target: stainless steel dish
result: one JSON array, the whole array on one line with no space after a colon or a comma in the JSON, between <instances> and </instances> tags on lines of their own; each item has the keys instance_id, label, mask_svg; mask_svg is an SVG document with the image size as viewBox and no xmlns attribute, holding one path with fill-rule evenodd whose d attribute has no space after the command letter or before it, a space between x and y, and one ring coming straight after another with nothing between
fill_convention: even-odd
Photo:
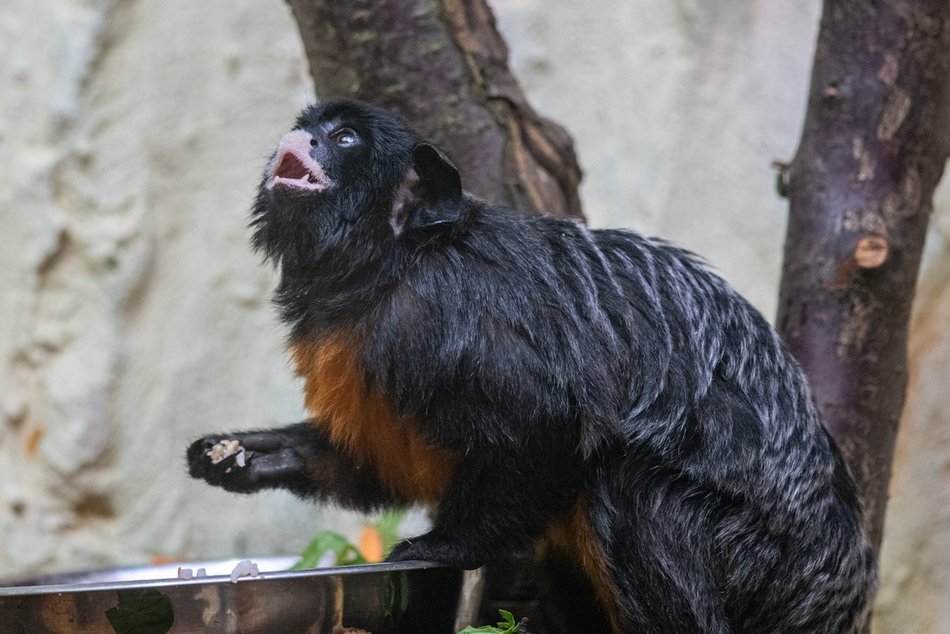
<instances>
[{"instance_id":1,"label":"stainless steel dish","mask_svg":"<svg viewBox=\"0 0 950 634\"><path fill-rule=\"evenodd\" d=\"M186 633L337 634L353 628L375 634L452 632L462 579L462 571L424 562L367 565L300 571L286 571L294 559L255 559L262 575L255 578L244 577L232 584L229 574L238 561L200 562L55 575L31 579L0 581L0 607L0 632L12 634L141 634ZM209 576L188 580L178 580L178 565L194 569L205 567Z\"/></svg>"}]
</instances>

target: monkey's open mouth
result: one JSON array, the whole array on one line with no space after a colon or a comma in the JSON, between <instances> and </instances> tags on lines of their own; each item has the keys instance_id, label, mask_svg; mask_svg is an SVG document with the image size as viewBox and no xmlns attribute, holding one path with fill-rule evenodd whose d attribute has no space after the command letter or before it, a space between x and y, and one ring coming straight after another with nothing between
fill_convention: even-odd
<instances>
[{"instance_id":1,"label":"monkey's open mouth","mask_svg":"<svg viewBox=\"0 0 950 634\"><path fill-rule=\"evenodd\" d=\"M311 191L324 191L329 184L323 172L315 162L310 161L314 165L309 167L297 156L292 151L286 151L280 156L270 186L275 187L280 186Z\"/></svg>"},{"instance_id":2,"label":"monkey's open mouth","mask_svg":"<svg viewBox=\"0 0 950 634\"><path fill-rule=\"evenodd\" d=\"M272 189L278 187L311 192L321 192L327 189L331 184L319 163L312 158L309 153L310 145L310 134L300 130L296 130L283 137L273 162L272 177L267 186Z\"/></svg>"}]
</instances>

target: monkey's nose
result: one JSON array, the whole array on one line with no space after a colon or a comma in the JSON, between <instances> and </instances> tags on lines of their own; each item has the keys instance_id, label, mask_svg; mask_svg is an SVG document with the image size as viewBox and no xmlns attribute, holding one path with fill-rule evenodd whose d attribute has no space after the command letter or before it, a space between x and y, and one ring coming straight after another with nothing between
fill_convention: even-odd
<instances>
[{"instance_id":1,"label":"monkey's nose","mask_svg":"<svg viewBox=\"0 0 950 634\"><path fill-rule=\"evenodd\" d=\"M315 147L318 143L315 137L310 133L304 130L296 129L286 134L281 140L278 147L278 153L285 151L293 151L305 155L309 155L311 147Z\"/></svg>"}]
</instances>

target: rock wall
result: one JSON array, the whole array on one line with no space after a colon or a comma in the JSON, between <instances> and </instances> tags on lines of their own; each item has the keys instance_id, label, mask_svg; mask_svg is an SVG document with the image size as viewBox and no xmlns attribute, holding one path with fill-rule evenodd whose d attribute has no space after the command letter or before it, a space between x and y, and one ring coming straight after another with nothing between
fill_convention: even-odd
<instances>
[{"instance_id":1,"label":"rock wall","mask_svg":"<svg viewBox=\"0 0 950 634\"><path fill-rule=\"evenodd\" d=\"M0 459L7 475L0 482L0 573L145 563L156 557L208 557L296 553L318 526L353 531L357 516L307 505L280 493L238 499L186 479L181 453L191 438L204 432L278 424L302 417L298 391L281 348L281 334L267 300L274 277L247 248L246 214L264 158L312 93L295 27L285 3L247 0L45 0L42 12L26 0L7 0L0 8L0 296ZM679 0L675 2L603 0L595 11L582 3L506 0L495 3L501 29L510 43L513 65L536 106L572 131L586 176L581 193L592 225L630 226L667 237L704 255L768 316L774 315L786 206L775 194L770 161L790 159L798 141L820 3L816 0ZM876 626L878 632L940 632L950 630L950 463L950 427L943 424L950 345L942 330L950 315L950 189L943 187L933 219L911 339L912 378L897 458L883 559L884 576Z\"/></svg>"},{"instance_id":2,"label":"rock wall","mask_svg":"<svg viewBox=\"0 0 950 634\"><path fill-rule=\"evenodd\" d=\"M31 11L29 1L3 5L3 85L15 87L1 96L4 174L0 178L2 302L0 312L0 390L3 418L0 428L0 458L10 474L0 485L0 571L17 571L147 562L154 557L297 552L329 514L280 494L238 499L208 490L185 478L183 453L189 439L204 432L299 421L302 407L281 350L281 334L267 301L273 277L247 249L246 213L264 158L310 94L301 49L290 14L280 2L98 1L50 1L50 11Z\"/></svg>"}]
</instances>

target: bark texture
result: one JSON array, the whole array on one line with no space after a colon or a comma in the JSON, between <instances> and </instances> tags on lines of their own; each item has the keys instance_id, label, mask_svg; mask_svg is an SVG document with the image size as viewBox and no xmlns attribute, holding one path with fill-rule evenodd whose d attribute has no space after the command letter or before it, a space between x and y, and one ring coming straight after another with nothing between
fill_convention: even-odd
<instances>
[{"instance_id":1,"label":"bark texture","mask_svg":"<svg viewBox=\"0 0 950 634\"><path fill-rule=\"evenodd\" d=\"M906 387L908 322L934 193L950 150L950 4L943 0L826 0L820 27L804 129L798 151L786 174L790 209L777 322L784 338L808 375L826 424L844 451L863 494L867 519L875 547L880 545L895 439Z\"/></svg>"},{"instance_id":2,"label":"bark texture","mask_svg":"<svg viewBox=\"0 0 950 634\"><path fill-rule=\"evenodd\" d=\"M416 130L447 150L459 166L467 189L486 199L522 209L529 208L556 216L583 217L577 189L581 176L570 138L562 128L536 114L529 104L509 68L507 46L497 30L493 14L484 0L360 0L346 3L329 0L288 0L298 23L317 92L321 97L342 96L364 99L400 113Z\"/></svg>"}]
</instances>

